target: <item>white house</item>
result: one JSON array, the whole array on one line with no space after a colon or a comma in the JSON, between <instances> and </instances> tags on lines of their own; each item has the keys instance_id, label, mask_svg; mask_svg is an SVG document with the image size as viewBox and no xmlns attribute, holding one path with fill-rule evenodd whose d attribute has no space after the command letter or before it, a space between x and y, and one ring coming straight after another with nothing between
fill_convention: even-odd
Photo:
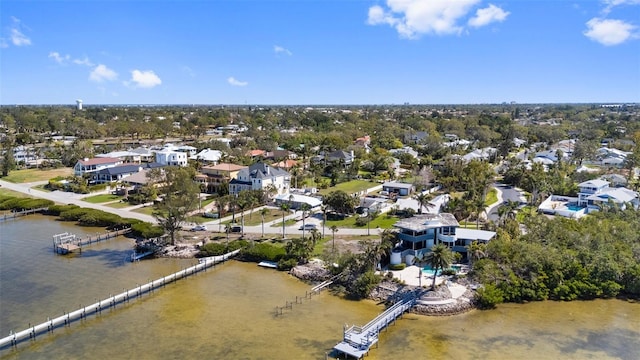
<instances>
[{"instance_id":1,"label":"white house","mask_svg":"<svg viewBox=\"0 0 640 360\"><path fill-rule=\"evenodd\" d=\"M104 158L93 158L91 159L85 158L77 162L74 167L74 176L82 176L85 174L96 172L103 169L117 166L123 164L123 160L116 158L102 157Z\"/></svg>"},{"instance_id":2,"label":"white house","mask_svg":"<svg viewBox=\"0 0 640 360\"><path fill-rule=\"evenodd\" d=\"M173 146L167 146L155 152L155 161L163 165L172 166L187 166L187 159L188 153L176 150Z\"/></svg>"},{"instance_id":3,"label":"white house","mask_svg":"<svg viewBox=\"0 0 640 360\"><path fill-rule=\"evenodd\" d=\"M208 148L204 149L198 153L190 157L190 159L196 160L215 165L219 162L223 154L220 150L212 150Z\"/></svg>"},{"instance_id":4,"label":"white house","mask_svg":"<svg viewBox=\"0 0 640 360\"><path fill-rule=\"evenodd\" d=\"M399 229L398 236L401 244L392 251L391 264L399 264L403 259L410 265L415 257L423 257L434 245L442 243L451 248L451 250L465 254L467 251L466 247L475 241L486 243L492 239L496 234L496 232L480 230L460 228L458 222L452 214L448 213L442 213L438 214L429 214L419 215L396 222L393 226Z\"/></svg>"},{"instance_id":5,"label":"white house","mask_svg":"<svg viewBox=\"0 0 640 360\"><path fill-rule=\"evenodd\" d=\"M229 184L229 194L237 194L241 191L246 190L266 190L268 187L273 186L277 194L289 193L291 175L287 171L259 162L239 171L236 179L232 179Z\"/></svg>"}]
</instances>

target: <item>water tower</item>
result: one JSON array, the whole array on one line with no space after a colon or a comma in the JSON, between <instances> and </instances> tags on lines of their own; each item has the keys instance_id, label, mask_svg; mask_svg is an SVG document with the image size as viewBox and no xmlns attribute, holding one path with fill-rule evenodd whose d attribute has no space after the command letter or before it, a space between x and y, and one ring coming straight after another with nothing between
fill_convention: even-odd
<instances>
[{"instance_id":1,"label":"water tower","mask_svg":"<svg viewBox=\"0 0 640 360\"><path fill-rule=\"evenodd\" d=\"M83 101L79 99L77 101L76 99L77 109L78 110L82 110L82 105Z\"/></svg>"}]
</instances>

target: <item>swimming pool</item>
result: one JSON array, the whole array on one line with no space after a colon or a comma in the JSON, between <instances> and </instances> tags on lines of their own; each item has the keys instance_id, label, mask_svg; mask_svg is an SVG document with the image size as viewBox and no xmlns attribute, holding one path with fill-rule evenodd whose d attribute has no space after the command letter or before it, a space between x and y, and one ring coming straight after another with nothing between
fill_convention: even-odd
<instances>
[{"instance_id":1,"label":"swimming pool","mask_svg":"<svg viewBox=\"0 0 640 360\"><path fill-rule=\"evenodd\" d=\"M434 271L428 264L426 267L425 265L422 269L423 274L430 275L434 275ZM459 265L453 265L449 267L449 270L452 270L456 272L456 273L460 272L461 268L461 266ZM442 273L442 269L439 269L439 274L441 274Z\"/></svg>"},{"instance_id":2,"label":"swimming pool","mask_svg":"<svg viewBox=\"0 0 640 360\"><path fill-rule=\"evenodd\" d=\"M580 211L585 208L584 207L576 205L567 205L567 209L574 212Z\"/></svg>"}]
</instances>

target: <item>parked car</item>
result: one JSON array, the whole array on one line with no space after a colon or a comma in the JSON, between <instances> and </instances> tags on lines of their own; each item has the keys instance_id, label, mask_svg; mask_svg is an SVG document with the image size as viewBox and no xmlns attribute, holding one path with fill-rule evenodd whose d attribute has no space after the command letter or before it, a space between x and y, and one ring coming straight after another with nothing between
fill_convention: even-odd
<instances>
[{"instance_id":1,"label":"parked car","mask_svg":"<svg viewBox=\"0 0 640 360\"><path fill-rule=\"evenodd\" d=\"M299 230L305 230L309 231L317 228L317 225L315 224L305 224L302 226L300 226Z\"/></svg>"},{"instance_id":2,"label":"parked car","mask_svg":"<svg viewBox=\"0 0 640 360\"><path fill-rule=\"evenodd\" d=\"M238 225L236 225L231 227L230 232L234 233L238 233L242 231L242 227Z\"/></svg>"},{"instance_id":3,"label":"parked car","mask_svg":"<svg viewBox=\"0 0 640 360\"><path fill-rule=\"evenodd\" d=\"M197 225L193 227L189 230L194 231L206 231L207 229L205 225Z\"/></svg>"},{"instance_id":4,"label":"parked car","mask_svg":"<svg viewBox=\"0 0 640 360\"><path fill-rule=\"evenodd\" d=\"M209 218L217 219L219 218L219 214L218 213L208 212L204 212L203 215L204 217Z\"/></svg>"}]
</instances>

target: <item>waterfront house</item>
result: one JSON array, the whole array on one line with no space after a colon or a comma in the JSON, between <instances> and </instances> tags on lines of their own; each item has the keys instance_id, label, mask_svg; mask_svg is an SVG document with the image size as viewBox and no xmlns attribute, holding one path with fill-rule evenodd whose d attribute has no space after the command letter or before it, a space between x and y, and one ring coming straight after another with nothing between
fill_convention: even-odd
<instances>
[{"instance_id":1,"label":"waterfront house","mask_svg":"<svg viewBox=\"0 0 640 360\"><path fill-rule=\"evenodd\" d=\"M475 241L482 243L488 243L497 233L490 231L461 228L453 214L447 213L441 213L439 214L425 214L403 219L395 223L394 227L398 229L398 238L400 242L393 251L392 258L392 264L397 264L403 261L410 265L415 257L422 258L434 245L442 243L449 247L452 250L466 255L467 251L466 247Z\"/></svg>"},{"instance_id":2,"label":"waterfront house","mask_svg":"<svg viewBox=\"0 0 640 360\"><path fill-rule=\"evenodd\" d=\"M219 162L223 155L220 150L212 150L207 148L194 155L189 158L200 162L214 165Z\"/></svg>"},{"instance_id":3,"label":"waterfront house","mask_svg":"<svg viewBox=\"0 0 640 360\"><path fill-rule=\"evenodd\" d=\"M167 145L161 149L155 152L156 162L164 165L171 166L187 166L187 160L188 154L187 152L176 150L178 149L171 145Z\"/></svg>"},{"instance_id":4,"label":"waterfront house","mask_svg":"<svg viewBox=\"0 0 640 360\"><path fill-rule=\"evenodd\" d=\"M200 170L201 174L196 175L196 182L203 184L204 188L207 193L217 193L222 185L228 185L231 180L237 178L238 172L241 170L246 169L249 167L228 163L220 163L220 164L209 166L203 166Z\"/></svg>"},{"instance_id":5,"label":"waterfront house","mask_svg":"<svg viewBox=\"0 0 640 360\"><path fill-rule=\"evenodd\" d=\"M237 194L243 190L266 190L271 187L279 194L288 193L290 185L290 175L287 171L259 162L239 171L236 178L231 180L229 184L229 194Z\"/></svg>"},{"instance_id":6,"label":"waterfront house","mask_svg":"<svg viewBox=\"0 0 640 360\"><path fill-rule=\"evenodd\" d=\"M86 158L77 161L77 162L74 166L74 176L82 176L85 174L89 174L106 168L113 167L124 163L124 161L118 158L105 157L99 158L93 158L92 159Z\"/></svg>"},{"instance_id":7,"label":"waterfront house","mask_svg":"<svg viewBox=\"0 0 640 360\"><path fill-rule=\"evenodd\" d=\"M112 167L105 168L92 173L91 176L90 182L98 184L115 182L120 181L132 175L140 172L144 169L151 169L161 167L163 165L156 163L146 163L144 164L123 164Z\"/></svg>"}]
</instances>

